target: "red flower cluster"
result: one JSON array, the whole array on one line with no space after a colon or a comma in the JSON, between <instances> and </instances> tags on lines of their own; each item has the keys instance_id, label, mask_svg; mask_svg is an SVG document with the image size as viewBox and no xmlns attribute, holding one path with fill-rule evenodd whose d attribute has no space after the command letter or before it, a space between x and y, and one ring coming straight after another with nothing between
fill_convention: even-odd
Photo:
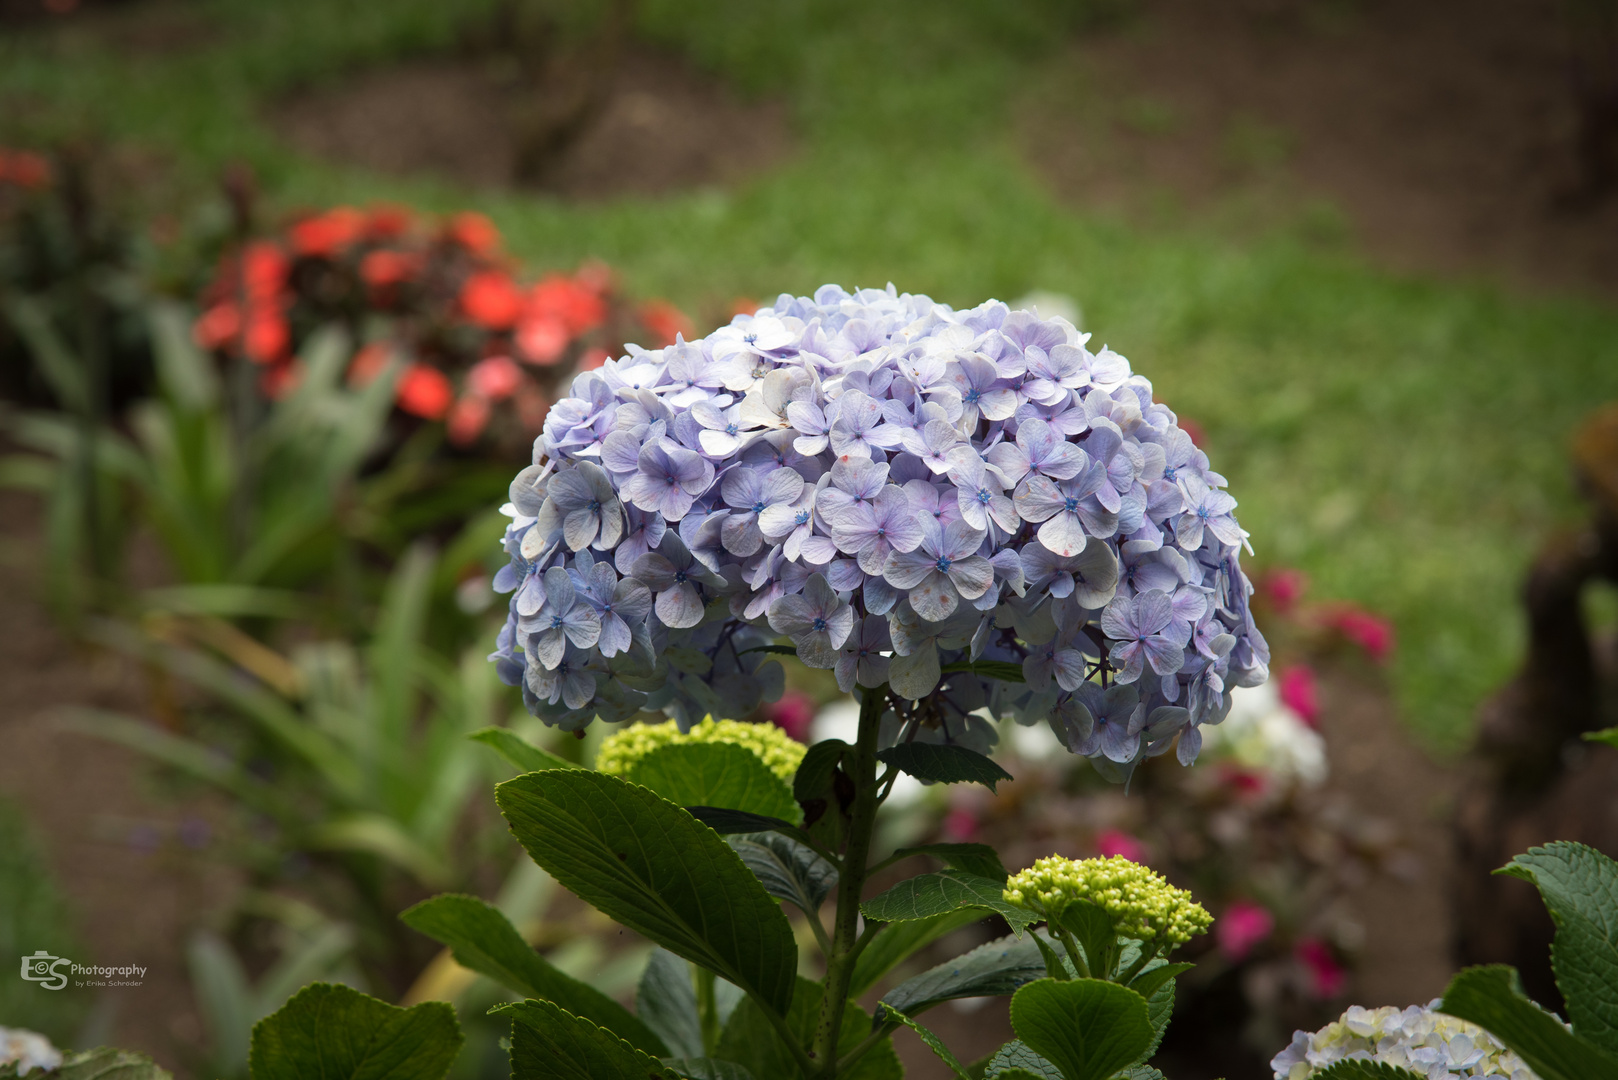
<instances>
[{"instance_id":1,"label":"red flower cluster","mask_svg":"<svg viewBox=\"0 0 1618 1080\"><path fill-rule=\"evenodd\" d=\"M0 185L11 184L26 189L39 189L50 185L52 174L50 164L43 156L29 151L11 150L0 147Z\"/></svg>"},{"instance_id":2,"label":"red flower cluster","mask_svg":"<svg viewBox=\"0 0 1618 1080\"><path fill-rule=\"evenodd\" d=\"M345 206L298 218L277 236L248 243L222 260L193 333L201 346L265 366L260 385L274 397L297 385L299 344L319 325L339 322L368 342L354 357L348 375L351 385L364 385L398 362L395 401L399 411L429 422L443 422L451 442L464 446L486 437L514 443L535 436L557 391L575 370L597 366L633 339L655 348L693 331L691 321L666 300L631 305L618 294L609 268L589 262L574 274L549 273L531 284L521 279L501 252L500 234L485 216L467 211L439 223L421 222L405 207L379 206L363 211Z\"/></svg>"}]
</instances>

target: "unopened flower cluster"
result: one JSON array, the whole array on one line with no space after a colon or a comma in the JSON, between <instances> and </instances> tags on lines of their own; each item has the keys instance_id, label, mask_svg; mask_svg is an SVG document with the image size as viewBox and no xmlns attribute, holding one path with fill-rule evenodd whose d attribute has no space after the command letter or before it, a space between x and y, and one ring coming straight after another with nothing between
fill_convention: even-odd
<instances>
[{"instance_id":1,"label":"unopened flower cluster","mask_svg":"<svg viewBox=\"0 0 1618 1080\"><path fill-rule=\"evenodd\" d=\"M594 764L596 771L625 777L643 757L664 746L687 743L727 743L740 746L752 752L779 778L790 784L806 752L806 747L772 724L754 724L731 720L718 720L708 717L685 733L681 732L676 721L653 725L636 725L613 734L603 741Z\"/></svg>"},{"instance_id":2,"label":"unopened flower cluster","mask_svg":"<svg viewBox=\"0 0 1618 1080\"><path fill-rule=\"evenodd\" d=\"M35 1069L46 1072L59 1068L63 1062L63 1055L43 1036L27 1030L0 1027L0 1067L14 1066L18 1076L27 1076Z\"/></svg>"},{"instance_id":3,"label":"unopened flower cluster","mask_svg":"<svg viewBox=\"0 0 1618 1080\"><path fill-rule=\"evenodd\" d=\"M1275 1080L1307 1080L1340 1061L1352 1059L1378 1062L1409 1070L1430 1080L1459 1080L1476 1077L1507 1077L1511 1080L1538 1080L1522 1060L1479 1026L1436 1011L1439 1002L1435 1000L1425 1007L1367 1009L1359 1006L1350 1007L1339 1020L1313 1033L1297 1031L1290 1046L1271 1061Z\"/></svg>"},{"instance_id":4,"label":"unopened flower cluster","mask_svg":"<svg viewBox=\"0 0 1618 1080\"><path fill-rule=\"evenodd\" d=\"M1191 898L1191 892L1174 887L1153 870L1119 856L1076 860L1050 855L1008 879L1004 895L1005 901L1048 919L1057 918L1070 902L1081 899L1101 908L1111 916L1118 934L1146 942L1165 941L1172 945L1184 944L1193 936L1207 931L1213 917Z\"/></svg>"},{"instance_id":5,"label":"unopened flower cluster","mask_svg":"<svg viewBox=\"0 0 1618 1080\"><path fill-rule=\"evenodd\" d=\"M997 736L983 716L1049 722L1069 746L1120 778L1142 758L1177 746L1185 764L1198 754L1201 725L1223 718L1229 686L1258 684L1267 676L1268 650L1249 613L1250 586L1237 561L1244 538L1223 479L1121 355L1089 343L1071 324L991 302L960 312L917 295L824 286L811 298L788 296L699 340L630 354L579 376L549 414L531 466L513 481L500 589L514 594L495 658L536 715L565 729L661 709L688 725L705 714L741 716L781 692L782 671L759 647L785 635L807 665L833 669L844 692L889 684L914 725L905 736L987 749ZM972 660L1015 664L1027 681L1009 684L962 669Z\"/></svg>"}]
</instances>

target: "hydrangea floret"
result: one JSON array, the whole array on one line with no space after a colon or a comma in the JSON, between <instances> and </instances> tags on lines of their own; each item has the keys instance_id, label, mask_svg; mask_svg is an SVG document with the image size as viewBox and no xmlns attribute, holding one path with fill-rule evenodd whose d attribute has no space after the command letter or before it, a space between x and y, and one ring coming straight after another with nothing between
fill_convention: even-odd
<instances>
[{"instance_id":1,"label":"hydrangea floret","mask_svg":"<svg viewBox=\"0 0 1618 1080\"><path fill-rule=\"evenodd\" d=\"M42 1035L22 1029L0 1027L0 1067L14 1066L18 1076L26 1076L36 1069L42 1072L48 1072L60 1068L63 1063L63 1055Z\"/></svg>"},{"instance_id":2,"label":"hydrangea floret","mask_svg":"<svg viewBox=\"0 0 1618 1080\"><path fill-rule=\"evenodd\" d=\"M659 724L644 724L632 726L608 736L602 743L595 760L595 771L618 776L627 776L638 762L652 752L664 746L688 743L729 743L750 750L780 779L790 784L806 752L806 747L772 724L759 724L707 718L683 733L674 720Z\"/></svg>"},{"instance_id":3,"label":"hydrangea floret","mask_svg":"<svg viewBox=\"0 0 1618 1080\"><path fill-rule=\"evenodd\" d=\"M1066 907L1077 899L1086 901L1104 910L1112 919L1117 935L1172 948L1206 931L1213 921L1207 910L1192 900L1190 892L1170 885L1158 872L1120 856L1076 860L1054 855L1039 859L1034 865L1009 878L1004 892L1005 901L1055 923Z\"/></svg>"},{"instance_id":4,"label":"hydrangea floret","mask_svg":"<svg viewBox=\"0 0 1618 1080\"><path fill-rule=\"evenodd\" d=\"M1120 781L1143 759L1176 748L1182 764L1196 760L1203 726L1224 718L1230 687L1264 682L1270 653L1249 612L1250 585L1238 562L1245 540L1223 478L1125 358L1066 323L992 301L959 311L919 295L824 286L811 297L787 296L702 338L626 355L580 375L550 411L532 460L512 484L499 589L513 595L493 659L536 717L567 730L660 710L687 729L705 715L742 716L782 692L783 670L764 648L786 638L804 663L833 670L843 692L889 687L890 738L951 743L986 753L998 738L992 719L1049 724L1069 748Z\"/></svg>"},{"instance_id":5,"label":"hydrangea floret","mask_svg":"<svg viewBox=\"0 0 1618 1080\"><path fill-rule=\"evenodd\" d=\"M1523 1061L1478 1025L1438 1012L1439 999L1425 1006L1366 1008L1353 1005L1336 1021L1313 1033L1297 1031L1291 1044L1270 1062L1276 1080L1307 1080L1345 1059L1378 1062L1415 1072L1429 1080L1459 1080L1476 1077L1507 1077L1511 1080L1539 1080Z\"/></svg>"}]
</instances>

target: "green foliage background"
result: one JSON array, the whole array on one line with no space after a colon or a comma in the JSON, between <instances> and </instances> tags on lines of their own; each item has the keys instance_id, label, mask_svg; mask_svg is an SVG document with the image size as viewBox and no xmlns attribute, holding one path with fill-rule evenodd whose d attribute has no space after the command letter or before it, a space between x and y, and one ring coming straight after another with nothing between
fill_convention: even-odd
<instances>
[{"instance_id":1,"label":"green foliage background","mask_svg":"<svg viewBox=\"0 0 1618 1080\"><path fill-rule=\"evenodd\" d=\"M85 30L16 35L0 43L0 139L16 141L79 133L140 142L166 156L177 187L202 192L224 162L248 161L279 206L400 199L443 211L473 206L492 215L516 255L539 265L571 266L589 255L608 259L637 294L662 294L692 309L835 281L848 286L894 284L957 305L1044 288L1075 295L1096 338L1124 352L1170 404L1205 428L1215 466L1229 477L1262 565L1297 565L1312 574L1317 595L1352 599L1393 615L1401 638L1392 674L1406 720L1436 748L1463 744L1477 702L1510 673L1522 648L1516 585L1537 542L1577 509L1565 464L1566 437L1586 411L1618 393L1618 313L1590 301L1506 295L1486 285L1405 278L1374 269L1303 223L1240 239L1197 221L1148 226L1077 210L1053 198L1029 161L1041 152L1018 118L1036 92L1067 84L1063 40L1128 10L1118 3L1059 4L1052 0L905 0L877 5L841 0L642 2L637 11L642 35L687 55L745 92L783 97L800 136L789 161L737 189L577 205L527 193L469 191L443 181L389 179L305 159L280 142L263 119L266 102L363 65L450 48L462 23L493 6L476 3L203 0L195 5L207 40L183 51L144 55Z\"/></svg>"}]
</instances>

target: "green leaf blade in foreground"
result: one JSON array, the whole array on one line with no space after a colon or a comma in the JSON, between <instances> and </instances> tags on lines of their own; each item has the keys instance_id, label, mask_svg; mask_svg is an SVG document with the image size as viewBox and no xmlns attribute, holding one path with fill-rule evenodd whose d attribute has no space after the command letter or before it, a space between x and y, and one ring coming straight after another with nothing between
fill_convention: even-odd
<instances>
[{"instance_id":1,"label":"green leaf blade in foreground","mask_svg":"<svg viewBox=\"0 0 1618 1080\"><path fill-rule=\"evenodd\" d=\"M950 867L980 876L1004 880L1009 876L997 852L989 845L978 843L933 843L900 848L893 854L898 858L924 854L939 858Z\"/></svg>"},{"instance_id":2,"label":"green leaf blade in foreground","mask_svg":"<svg viewBox=\"0 0 1618 1080\"><path fill-rule=\"evenodd\" d=\"M724 1027L715 1056L743 1065L757 1080L801 1080L802 1074L795 1059L753 1001L744 999L736 1008ZM819 1018L821 986L806 979L799 979L791 1010L786 1017L787 1028L794 1033L801 1046L808 1046ZM845 1071L839 1071L838 1080L900 1080L904 1074L890 1040L884 1040ZM838 1055L847 1054L872 1032L870 1019L856 1002L850 1001L845 1009L838 1044Z\"/></svg>"},{"instance_id":3,"label":"green leaf blade in foreground","mask_svg":"<svg viewBox=\"0 0 1618 1080\"><path fill-rule=\"evenodd\" d=\"M394 1007L343 985L316 983L304 988L276 1013L259 1022L253 1029L249 1066L253 1080L306 1080L310 1077L341 1080L442 1080L464 1042L452 1006L441 1002L427 1002L408 1009Z\"/></svg>"},{"instance_id":4,"label":"green leaf blade in foreground","mask_svg":"<svg viewBox=\"0 0 1618 1080\"><path fill-rule=\"evenodd\" d=\"M1003 1080L1063 1080L1063 1074L1056 1066L1035 1052L1022 1040L1014 1040L1002 1046L989 1061L984 1074L988 1080L999 1078Z\"/></svg>"},{"instance_id":5,"label":"green leaf blade in foreground","mask_svg":"<svg viewBox=\"0 0 1618 1080\"><path fill-rule=\"evenodd\" d=\"M773 897L793 904L807 916L816 917L821 906L837 883L839 875L834 866L804 844L778 833L733 834L727 841Z\"/></svg>"},{"instance_id":6,"label":"green leaf blade in foreground","mask_svg":"<svg viewBox=\"0 0 1618 1080\"><path fill-rule=\"evenodd\" d=\"M747 1069L736 1063L708 1057L697 1056L693 1057L668 1059L665 1063L687 1080L757 1080Z\"/></svg>"},{"instance_id":7,"label":"green leaf blade in foreground","mask_svg":"<svg viewBox=\"0 0 1618 1080\"><path fill-rule=\"evenodd\" d=\"M1424 1076L1409 1070L1385 1063L1359 1060L1344 1060L1336 1063L1330 1067L1312 1074L1315 1080L1425 1080Z\"/></svg>"},{"instance_id":8,"label":"green leaf blade in foreground","mask_svg":"<svg viewBox=\"0 0 1618 1080\"><path fill-rule=\"evenodd\" d=\"M1137 993L1115 984L1094 979L1057 980L1041 979L1023 987L1012 997L1011 1020L1019 1039L1059 1069L1066 1080L1105 1080L1143 1058L1152 1045L1154 1033L1146 1000Z\"/></svg>"},{"instance_id":9,"label":"green leaf blade in foreground","mask_svg":"<svg viewBox=\"0 0 1618 1080\"><path fill-rule=\"evenodd\" d=\"M971 1078L954 1055L931 1030L921 1025L903 1013L879 1002L873 1021L878 1024L887 1023L903 1025L913 1031L956 1076L960 1080L971 1080Z\"/></svg>"},{"instance_id":10,"label":"green leaf blade in foreground","mask_svg":"<svg viewBox=\"0 0 1618 1080\"><path fill-rule=\"evenodd\" d=\"M103 1047L87 1051L66 1054L60 1068L49 1072L30 1070L28 1076L62 1080L173 1080L172 1075L143 1054L109 1047ZM20 1075L18 1062L0 1066L0 1080L12 1080Z\"/></svg>"},{"instance_id":11,"label":"green leaf blade in foreground","mask_svg":"<svg viewBox=\"0 0 1618 1080\"><path fill-rule=\"evenodd\" d=\"M861 912L869 919L880 922L900 922L928 918L961 908L976 908L1002 915L1016 932L1020 933L1036 919L1031 913L1007 903L1003 897L1005 882L947 869L941 872L921 875L901 882L884 892L861 904Z\"/></svg>"},{"instance_id":12,"label":"green leaf blade in foreground","mask_svg":"<svg viewBox=\"0 0 1618 1080\"><path fill-rule=\"evenodd\" d=\"M1593 848L1573 842L1555 842L1519 855L1497 873L1523 878L1537 886L1557 928L1551 959L1558 988L1562 992L1575 1033L1610 1055L1618 1056L1618 863Z\"/></svg>"},{"instance_id":13,"label":"green leaf blade in foreground","mask_svg":"<svg viewBox=\"0 0 1618 1080\"><path fill-rule=\"evenodd\" d=\"M496 1006L491 1013L512 1019L511 1080L573 1080L587 1076L591 1080L678 1080L677 1073L597 1025L575 1016L548 1001L533 1000Z\"/></svg>"},{"instance_id":14,"label":"green leaf blade in foreground","mask_svg":"<svg viewBox=\"0 0 1618 1080\"><path fill-rule=\"evenodd\" d=\"M1524 997L1518 988L1515 970L1502 964L1463 969L1450 983L1439 1006L1439 1011L1476 1023L1517 1054L1541 1080L1618 1080L1618 1062L1569 1032L1556 1017Z\"/></svg>"},{"instance_id":15,"label":"green leaf blade in foreground","mask_svg":"<svg viewBox=\"0 0 1618 1080\"><path fill-rule=\"evenodd\" d=\"M499 910L475 897L449 894L435 897L406 910L400 918L414 929L450 948L458 963L524 996L551 1001L570 1013L603 1027L654 1057L668 1056L672 1050L647 1025L611 998L587 984L566 975L537 953Z\"/></svg>"},{"instance_id":16,"label":"green leaf blade in foreground","mask_svg":"<svg viewBox=\"0 0 1618 1080\"><path fill-rule=\"evenodd\" d=\"M1006 937L990 942L907 980L883 996L880 1003L898 1013L913 1016L946 1001L961 998L1011 995L1023 986L1047 975L1047 970L1033 933L1021 938Z\"/></svg>"},{"instance_id":17,"label":"green leaf blade in foreground","mask_svg":"<svg viewBox=\"0 0 1618 1080\"><path fill-rule=\"evenodd\" d=\"M469 734L467 738L480 742L492 748L509 763L524 773L554 769L573 769L579 766L528 742L508 729L496 727L486 727Z\"/></svg>"},{"instance_id":18,"label":"green leaf blade in foreground","mask_svg":"<svg viewBox=\"0 0 1618 1080\"><path fill-rule=\"evenodd\" d=\"M617 921L761 998L783 1015L791 1004L796 978L797 947L785 913L719 835L687 812L644 788L613 777L582 770L556 770L517 777L496 787L497 801L514 834L535 861L567 888Z\"/></svg>"},{"instance_id":19,"label":"green leaf blade in foreground","mask_svg":"<svg viewBox=\"0 0 1618 1080\"><path fill-rule=\"evenodd\" d=\"M705 1052L695 988L688 963L665 949L654 948L637 986L636 1015L658 1035L671 1052L668 1056L700 1058Z\"/></svg>"},{"instance_id":20,"label":"green leaf blade in foreground","mask_svg":"<svg viewBox=\"0 0 1618 1080\"><path fill-rule=\"evenodd\" d=\"M703 806L735 810L793 822L801 815L789 786L766 766L760 757L747 748L726 742L672 744L654 749L636 762L625 778L650 789L678 806Z\"/></svg>"},{"instance_id":21,"label":"green leaf blade in foreground","mask_svg":"<svg viewBox=\"0 0 1618 1080\"><path fill-rule=\"evenodd\" d=\"M990 917L985 910L973 908L966 908L923 919L890 924L874 938L858 958L850 987L850 996L860 997L891 970L925 946L954 930Z\"/></svg>"},{"instance_id":22,"label":"green leaf blade in foreground","mask_svg":"<svg viewBox=\"0 0 1618 1080\"><path fill-rule=\"evenodd\" d=\"M980 783L994 791L998 782L1012 779L1011 775L987 756L964 747L954 745L921 743L905 743L880 751L877 756L883 762L921 780L950 784L964 782Z\"/></svg>"}]
</instances>

